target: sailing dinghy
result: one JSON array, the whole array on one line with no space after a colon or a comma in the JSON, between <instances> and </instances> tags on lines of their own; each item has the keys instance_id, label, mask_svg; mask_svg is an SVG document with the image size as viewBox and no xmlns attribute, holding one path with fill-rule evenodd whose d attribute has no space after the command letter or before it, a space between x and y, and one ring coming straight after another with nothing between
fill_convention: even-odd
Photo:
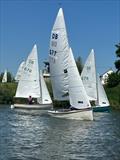
<instances>
[{"instance_id":1,"label":"sailing dinghy","mask_svg":"<svg viewBox=\"0 0 120 160\"><path fill-rule=\"evenodd\" d=\"M90 104L89 100L84 87L80 76L79 73L78 69L76 65L76 63L73 56L72 50L70 48L69 57L68 74L68 78L69 92L69 96L70 106L71 104L70 109L66 110L49 111L50 114L56 117L69 119L82 120L93 120L93 115L92 108Z\"/></svg>"},{"instance_id":2,"label":"sailing dinghy","mask_svg":"<svg viewBox=\"0 0 120 160\"><path fill-rule=\"evenodd\" d=\"M100 79L99 74L97 77L97 97L96 106L93 106L93 111L98 112L109 111L109 107L110 109L109 105L110 107L109 101L107 97L106 93Z\"/></svg>"},{"instance_id":3,"label":"sailing dinghy","mask_svg":"<svg viewBox=\"0 0 120 160\"><path fill-rule=\"evenodd\" d=\"M92 49L85 63L84 67L82 71L81 76L83 83L84 86L87 94L90 101L94 101L95 102L95 106L93 106L93 111L108 111L109 109L109 102L107 98L107 96L103 87L101 83L100 78L96 76L96 71L95 58L95 54L93 49Z\"/></svg>"},{"instance_id":4,"label":"sailing dinghy","mask_svg":"<svg viewBox=\"0 0 120 160\"><path fill-rule=\"evenodd\" d=\"M17 88L15 97L18 98L23 98L28 100L29 98L33 98L33 100L32 100L30 105L29 103L23 104L15 104L10 107L12 108L16 108L33 109L50 109L52 106L52 101L50 97L49 95L48 97L48 92L46 93L47 88L45 84L44 79L41 80L42 75L40 75L39 70L38 62L37 47L35 44L25 63L24 69L23 69L20 80L19 80ZM42 84L41 82L42 80ZM44 92L45 90L45 94Z\"/></svg>"},{"instance_id":5,"label":"sailing dinghy","mask_svg":"<svg viewBox=\"0 0 120 160\"><path fill-rule=\"evenodd\" d=\"M58 13L51 33L50 46L49 60L50 64L50 69L51 79L53 91L54 99L61 101L65 100L69 100L71 105L68 109L52 110L48 111L49 114L55 117L71 119L84 120L93 120L93 116L92 109L87 96L83 85L74 59L72 53L72 52L69 46L67 35L66 27L62 8L60 8Z\"/></svg>"}]
</instances>

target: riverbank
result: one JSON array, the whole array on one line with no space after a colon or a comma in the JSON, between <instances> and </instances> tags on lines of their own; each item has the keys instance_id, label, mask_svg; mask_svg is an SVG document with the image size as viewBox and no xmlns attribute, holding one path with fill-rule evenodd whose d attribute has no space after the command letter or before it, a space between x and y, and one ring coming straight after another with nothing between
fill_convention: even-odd
<instances>
[{"instance_id":1,"label":"riverbank","mask_svg":"<svg viewBox=\"0 0 120 160\"><path fill-rule=\"evenodd\" d=\"M120 111L120 85L116 85L118 86L110 88L106 87L105 89L109 100L110 104L111 105L113 109L119 109Z\"/></svg>"},{"instance_id":2,"label":"riverbank","mask_svg":"<svg viewBox=\"0 0 120 160\"><path fill-rule=\"evenodd\" d=\"M14 98L17 85L17 83L13 82L15 83L0 83L0 104L10 104L14 103ZM106 92L109 100L110 102L111 107L114 109L119 109L120 111L120 85L117 86L112 88L105 87ZM52 89L50 81L47 81L48 90L49 90L51 97L53 97ZM61 106L61 102L58 102L54 101L54 106L59 106L57 107ZM63 103L62 104L63 107L65 103L65 107L67 103L68 106L70 104L67 102Z\"/></svg>"}]
</instances>

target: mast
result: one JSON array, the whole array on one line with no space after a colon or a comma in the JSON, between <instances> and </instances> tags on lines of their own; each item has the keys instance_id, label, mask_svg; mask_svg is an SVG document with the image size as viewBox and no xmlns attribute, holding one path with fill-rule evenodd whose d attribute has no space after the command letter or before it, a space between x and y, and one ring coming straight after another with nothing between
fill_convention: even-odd
<instances>
[{"instance_id":1,"label":"mast","mask_svg":"<svg viewBox=\"0 0 120 160\"><path fill-rule=\"evenodd\" d=\"M40 69L40 77L39 75L40 79L40 92L41 98L40 96L41 102L42 104L43 102L42 89L41 80L41 76L42 72Z\"/></svg>"}]
</instances>

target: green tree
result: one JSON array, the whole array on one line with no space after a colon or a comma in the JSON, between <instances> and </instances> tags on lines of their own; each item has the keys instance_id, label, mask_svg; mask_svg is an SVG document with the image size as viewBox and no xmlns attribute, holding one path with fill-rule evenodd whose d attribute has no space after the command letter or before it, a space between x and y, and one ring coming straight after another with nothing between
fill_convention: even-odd
<instances>
[{"instance_id":1,"label":"green tree","mask_svg":"<svg viewBox=\"0 0 120 160\"><path fill-rule=\"evenodd\" d=\"M116 63L114 63L117 70L116 74L117 73L119 73L120 71L120 59L119 59L114 62ZM115 52L117 57L120 58L120 43L116 45L115 45L117 49L116 52Z\"/></svg>"},{"instance_id":2,"label":"green tree","mask_svg":"<svg viewBox=\"0 0 120 160\"><path fill-rule=\"evenodd\" d=\"M76 63L79 73L81 74L83 67L82 60L80 56L76 59Z\"/></svg>"},{"instance_id":3,"label":"green tree","mask_svg":"<svg viewBox=\"0 0 120 160\"><path fill-rule=\"evenodd\" d=\"M14 82L14 78L12 74L13 73L7 72L7 82ZM0 75L0 82L1 82L4 74L3 71Z\"/></svg>"},{"instance_id":4,"label":"green tree","mask_svg":"<svg viewBox=\"0 0 120 160\"><path fill-rule=\"evenodd\" d=\"M107 86L110 87L114 87L120 84L120 59L116 60L114 63L117 70L116 73L113 73L109 75L107 82ZM115 45L117 49L115 52L116 56L119 58L120 56L120 43L116 45Z\"/></svg>"},{"instance_id":5,"label":"green tree","mask_svg":"<svg viewBox=\"0 0 120 160\"><path fill-rule=\"evenodd\" d=\"M120 85L120 74L118 74L114 72L112 73L108 76L107 82L107 86L110 87L114 87L118 85L119 83Z\"/></svg>"}]
</instances>

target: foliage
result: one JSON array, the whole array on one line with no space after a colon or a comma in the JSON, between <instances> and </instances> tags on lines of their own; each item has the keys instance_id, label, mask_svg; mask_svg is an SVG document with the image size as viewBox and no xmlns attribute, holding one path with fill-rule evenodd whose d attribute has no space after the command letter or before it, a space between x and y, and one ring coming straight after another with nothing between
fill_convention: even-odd
<instances>
[{"instance_id":1,"label":"foliage","mask_svg":"<svg viewBox=\"0 0 120 160\"><path fill-rule=\"evenodd\" d=\"M109 76L108 74L107 85L109 88L117 86L119 83L120 85L120 74L117 74L113 72L113 74L112 72Z\"/></svg>"},{"instance_id":2,"label":"foliage","mask_svg":"<svg viewBox=\"0 0 120 160\"><path fill-rule=\"evenodd\" d=\"M115 86L117 87L108 88L107 85L105 88L109 101L112 108L116 109L120 109L120 85Z\"/></svg>"},{"instance_id":3,"label":"foliage","mask_svg":"<svg viewBox=\"0 0 120 160\"><path fill-rule=\"evenodd\" d=\"M116 52L117 57L120 57L120 42L119 44L115 45L117 49Z\"/></svg>"},{"instance_id":4,"label":"foliage","mask_svg":"<svg viewBox=\"0 0 120 160\"><path fill-rule=\"evenodd\" d=\"M108 76L107 82L107 86L110 87L114 87L120 84L120 59L119 59L114 62L114 63L117 70L116 73L113 73ZM118 45L114 45L118 48L117 49L115 53L117 57L120 57L120 43Z\"/></svg>"},{"instance_id":5,"label":"foliage","mask_svg":"<svg viewBox=\"0 0 120 160\"><path fill-rule=\"evenodd\" d=\"M0 104L9 104L13 103L13 98L15 94L16 87L16 83L0 83Z\"/></svg>"},{"instance_id":6,"label":"foliage","mask_svg":"<svg viewBox=\"0 0 120 160\"><path fill-rule=\"evenodd\" d=\"M14 79L13 75L9 72L7 72L7 82L14 82ZM4 74L3 71L0 75L0 82L2 82L2 79Z\"/></svg>"},{"instance_id":7,"label":"foliage","mask_svg":"<svg viewBox=\"0 0 120 160\"><path fill-rule=\"evenodd\" d=\"M119 59L115 61L115 66L117 70L117 72L116 72L117 74L120 70L120 59ZM120 43L116 45L115 45L117 49L115 53L116 53L116 56L120 58Z\"/></svg>"},{"instance_id":8,"label":"foliage","mask_svg":"<svg viewBox=\"0 0 120 160\"><path fill-rule=\"evenodd\" d=\"M79 73L81 74L83 67L82 60L80 56L76 59L76 63Z\"/></svg>"},{"instance_id":9,"label":"foliage","mask_svg":"<svg viewBox=\"0 0 120 160\"><path fill-rule=\"evenodd\" d=\"M115 63L114 63L117 70L117 72L116 72L117 74L120 70L120 60L116 60Z\"/></svg>"}]
</instances>

